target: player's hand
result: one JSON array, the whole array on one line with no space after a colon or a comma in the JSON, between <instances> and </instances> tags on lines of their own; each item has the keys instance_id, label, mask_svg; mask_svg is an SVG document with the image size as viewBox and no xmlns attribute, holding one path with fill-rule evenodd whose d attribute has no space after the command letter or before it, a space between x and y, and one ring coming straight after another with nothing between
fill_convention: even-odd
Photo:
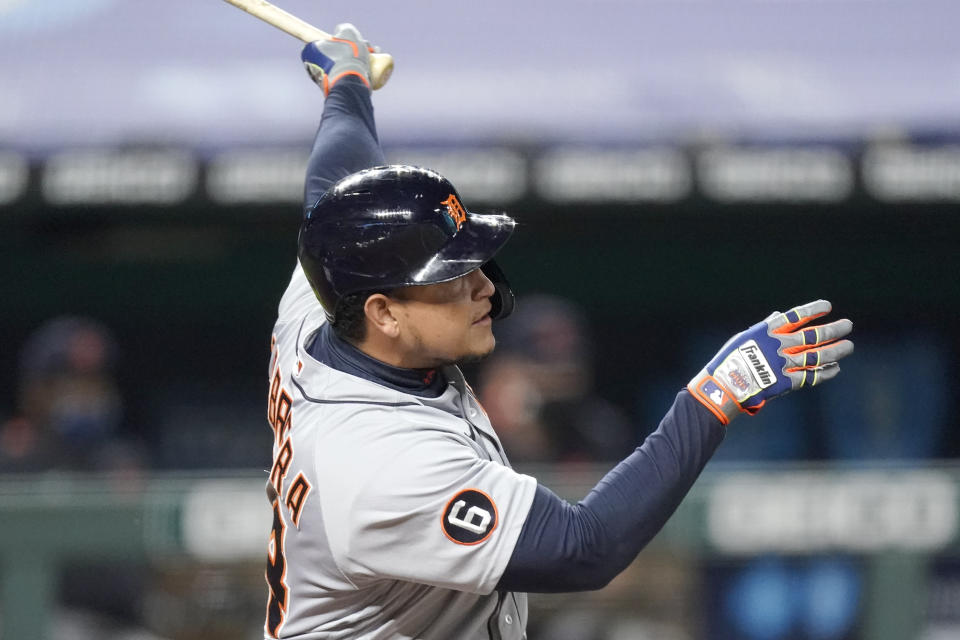
<instances>
[{"instance_id":1,"label":"player's hand","mask_svg":"<svg viewBox=\"0 0 960 640\"><path fill-rule=\"evenodd\" d=\"M352 75L360 78L370 88L370 53L375 51L354 26L348 23L337 25L332 40L319 40L308 44L302 49L301 58L310 77L324 90L324 94L328 95L330 90L341 78Z\"/></svg>"},{"instance_id":2,"label":"player's hand","mask_svg":"<svg viewBox=\"0 0 960 640\"><path fill-rule=\"evenodd\" d=\"M818 300L795 308L785 313L776 312L728 341L717 354L687 385L689 392L709 409L726 425L740 412L756 414L767 400L805 386L814 386L834 377L840 372L838 360L853 352L853 342L842 339L852 331L852 321L844 319L825 324L806 327L809 322L830 312L832 306L827 300Z\"/></svg>"}]
</instances>

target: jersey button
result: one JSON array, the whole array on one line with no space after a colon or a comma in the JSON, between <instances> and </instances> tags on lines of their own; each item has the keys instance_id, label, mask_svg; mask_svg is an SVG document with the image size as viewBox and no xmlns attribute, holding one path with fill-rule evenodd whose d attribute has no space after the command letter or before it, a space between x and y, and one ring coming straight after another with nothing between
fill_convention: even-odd
<instances>
[{"instance_id":1,"label":"jersey button","mask_svg":"<svg viewBox=\"0 0 960 640\"><path fill-rule=\"evenodd\" d=\"M504 620L507 625L512 624L513 620L512 616L508 614L506 614Z\"/></svg>"},{"instance_id":2,"label":"jersey button","mask_svg":"<svg viewBox=\"0 0 960 640\"><path fill-rule=\"evenodd\" d=\"M477 413L478 412L474 409L473 408L469 409L468 413L470 417L476 417Z\"/></svg>"}]
</instances>

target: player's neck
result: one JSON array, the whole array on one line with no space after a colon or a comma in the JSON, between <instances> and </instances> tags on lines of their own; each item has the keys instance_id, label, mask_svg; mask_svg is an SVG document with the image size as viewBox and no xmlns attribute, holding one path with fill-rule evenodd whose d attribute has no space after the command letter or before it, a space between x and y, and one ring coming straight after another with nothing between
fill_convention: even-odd
<instances>
[{"instance_id":1,"label":"player's neck","mask_svg":"<svg viewBox=\"0 0 960 640\"><path fill-rule=\"evenodd\" d=\"M354 344L336 336L327 324L323 329L308 340L306 347L309 354L318 361L332 368L382 385L402 392L427 397L437 397L445 391L446 385L438 369L418 369L404 368L389 364L361 350Z\"/></svg>"},{"instance_id":2,"label":"player's neck","mask_svg":"<svg viewBox=\"0 0 960 640\"><path fill-rule=\"evenodd\" d=\"M429 364L419 363L417 354L410 354L402 348L398 341L371 332L360 342L353 345L363 353L379 361L395 367L406 369L428 369L433 367Z\"/></svg>"}]
</instances>

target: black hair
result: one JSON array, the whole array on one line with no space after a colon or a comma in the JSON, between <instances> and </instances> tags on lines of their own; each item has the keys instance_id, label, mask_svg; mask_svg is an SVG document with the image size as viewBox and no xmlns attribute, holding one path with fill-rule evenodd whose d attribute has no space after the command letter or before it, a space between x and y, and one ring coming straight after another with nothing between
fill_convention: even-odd
<instances>
[{"instance_id":1,"label":"black hair","mask_svg":"<svg viewBox=\"0 0 960 640\"><path fill-rule=\"evenodd\" d=\"M388 290L379 290L365 291L348 294L342 297L336 306L335 319L331 324L332 329L337 337L353 344L361 342L366 338L365 307L367 299L374 294L382 294L387 296L398 297L398 288Z\"/></svg>"},{"instance_id":2,"label":"black hair","mask_svg":"<svg viewBox=\"0 0 960 640\"><path fill-rule=\"evenodd\" d=\"M336 306L335 319L331 324L333 330L336 336L343 340L355 344L363 341L366 335L365 313L364 309L366 301L375 292L368 291L349 294L342 297Z\"/></svg>"}]
</instances>

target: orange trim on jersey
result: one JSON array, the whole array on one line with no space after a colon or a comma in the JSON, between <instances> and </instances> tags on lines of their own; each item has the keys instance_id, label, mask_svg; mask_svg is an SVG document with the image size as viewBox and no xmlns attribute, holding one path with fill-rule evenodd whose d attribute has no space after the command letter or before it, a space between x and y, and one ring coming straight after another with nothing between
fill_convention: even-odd
<instances>
[{"instance_id":1,"label":"orange trim on jersey","mask_svg":"<svg viewBox=\"0 0 960 640\"><path fill-rule=\"evenodd\" d=\"M477 406L488 420L489 420L489 415L484 407L480 401L474 396L474 400Z\"/></svg>"},{"instance_id":2,"label":"orange trim on jersey","mask_svg":"<svg viewBox=\"0 0 960 640\"><path fill-rule=\"evenodd\" d=\"M292 398L285 389L281 388L279 397L276 405L275 426L275 431L278 442L283 439L290 429L292 417Z\"/></svg>"},{"instance_id":3,"label":"orange trim on jersey","mask_svg":"<svg viewBox=\"0 0 960 640\"><path fill-rule=\"evenodd\" d=\"M302 509L312 488L302 472L299 472L289 487L285 500L285 504L290 512L290 518L295 527L299 528L299 521Z\"/></svg>"},{"instance_id":4,"label":"orange trim on jersey","mask_svg":"<svg viewBox=\"0 0 960 640\"><path fill-rule=\"evenodd\" d=\"M279 394L281 379L279 368L276 368L269 387L268 396L268 408L267 415L268 423L274 432L276 445L280 443L280 439L277 437L275 425L276 404Z\"/></svg>"},{"instance_id":5,"label":"orange trim on jersey","mask_svg":"<svg viewBox=\"0 0 960 640\"><path fill-rule=\"evenodd\" d=\"M268 541L268 564L265 574L269 594L266 609L265 631L273 638L279 638L279 632L285 621L289 603L289 587L286 582L287 566L284 549L286 531L278 499L273 501L274 522ZM278 597L271 582L270 572L271 568L275 568L278 558L282 560L283 564L279 582L282 593L282 599ZM271 605L275 599L279 614L279 620L271 626ZM273 542L273 553L270 552L269 540ZM277 524L279 524L279 539L277 535Z\"/></svg>"},{"instance_id":6,"label":"orange trim on jersey","mask_svg":"<svg viewBox=\"0 0 960 640\"><path fill-rule=\"evenodd\" d=\"M278 496L282 494L282 483L291 465L294 454L291 439L288 437L277 453L272 466L269 479Z\"/></svg>"},{"instance_id":7,"label":"orange trim on jersey","mask_svg":"<svg viewBox=\"0 0 960 640\"><path fill-rule=\"evenodd\" d=\"M475 391L468 382L464 379L465 386L469 391L472 398L481 411L484 415L489 421L489 415L484 407L480 401Z\"/></svg>"},{"instance_id":8,"label":"orange trim on jersey","mask_svg":"<svg viewBox=\"0 0 960 640\"><path fill-rule=\"evenodd\" d=\"M447 538L458 545L467 546L473 546L481 543L487 540L499 524L499 515L497 507L490 495L483 491L475 488L468 488L457 492L446 504L441 515L441 530ZM462 494L467 491L474 491L483 495L488 499L494 511L494 518L492 526L482 538L473 542L462 542L455 539L447 533L444 523L448 510L453 502Z\"/></svg>"},{"instance_id":9,"label":"orange trim on jersey","mask_svg":"<svg viewBox=\"0 0 960 640\"><path fill-rule=\"evenodd\" d=\"M274 434L276 445L280 445L291 426L292 418L292 399L286 389L281 386L282 376L280 368L276 366L270 386L268 397L268 408L267 417Z\"/></svg>"}]
</instances>

